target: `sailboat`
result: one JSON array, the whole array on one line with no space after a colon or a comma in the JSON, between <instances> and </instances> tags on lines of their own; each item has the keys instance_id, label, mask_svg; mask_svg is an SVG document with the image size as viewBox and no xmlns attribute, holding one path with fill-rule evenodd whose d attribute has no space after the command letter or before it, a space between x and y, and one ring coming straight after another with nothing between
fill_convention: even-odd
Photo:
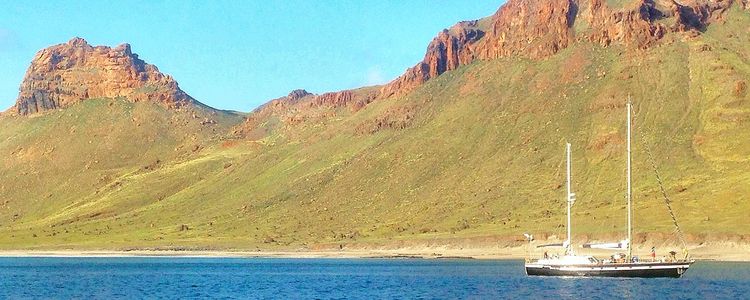
<instances>
[{"instance_id":1,"label":"sailboat","mask_svg":"<svg viewBox=\"0 0 750 300\"><path fill-rule=\"evenodd\" d=\"M571 144L566 144L567 162L567 240L561 244L541 245L537 247L554 246L562 246L565 250L565 255L558 257L548 257L545 251L545 257L537 260L527 260L525 264L525 273L530 276L591 276L614 277L681 277L695 261L688 259L687 254L684 259L676 259L673 254L669 261L640 261L632 256L632 215L631 162L631 116L632 104L628 98L627 109L627 199L628 220L627 239L616 243L596 244L583 245L584 248L615 249L627 249L627 255L613 255L612 259L603 260L589 255L576 255L573 250L571 236L571 208L575 200L575 195L571 190Z\"/></svg>"}]
</instances>

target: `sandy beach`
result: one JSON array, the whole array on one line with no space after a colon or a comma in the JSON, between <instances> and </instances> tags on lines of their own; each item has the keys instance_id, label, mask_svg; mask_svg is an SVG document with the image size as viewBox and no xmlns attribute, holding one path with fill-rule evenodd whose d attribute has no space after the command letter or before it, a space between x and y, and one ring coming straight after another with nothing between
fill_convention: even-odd
<instances>
[{"instance_id":1,"label":"sandy beach","mask_svg":"<svg viewBox=\"0 0 750 300\"><path fill-rule=\"evenodd\" d=\"M217 258L223 257L270 258L413 258L434 259L457 258L486 259L521 259L540 256L542 251L525 246L520 247L486 248L417 247L391 248L356 248L309 250L262 251L242 250L166 250L156 249L130 250L126 251L118 250L0 250L0 257L194 257ZM698 245L689 247L690 257L697 260L736 261L750 261L750 245L731 243L724 244ZM580 254L586 254L602 257L608 256L612 251L591 251L587 248L585 252L579 250ZM649 249L634 248L634 255L648 256ZM656 254L660 257L672 250L659 249Z\"/></svg>"}]
</instances>

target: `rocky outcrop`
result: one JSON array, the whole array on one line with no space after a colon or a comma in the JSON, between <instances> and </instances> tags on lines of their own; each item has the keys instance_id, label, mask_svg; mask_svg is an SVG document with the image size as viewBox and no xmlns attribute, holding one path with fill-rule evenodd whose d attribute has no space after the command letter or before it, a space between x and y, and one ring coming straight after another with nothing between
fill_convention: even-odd
<instances>
[{"instance_id":1,"label":"rocky outcrop","mask_svg":"<svg viewBox=\"0 0 750 300\"><path fill-rule=\"evenodd\" d=\"M696 34L706 28L710 23L721 19L725 11L734 3L730 0L721 1L707 0L689 0L685 1L665 0L637 0L634 8L623 10L614 10L606 6L603 0L589 0L590 7L585 17L593 29L594 33L590 35L590 40L607 46L613 43L618 43L643 49L647 48L655 44L669 32L692 32Z\"/></svg>"},{"instance_id":2,"label":"rocky outcrop","mask_svg":"<svg viewBox=\"0 0 750 300\"><path fill-rule=\"evenodd\" d=\"M123 97L130 101L154 101L170 107L175 107L195 101L179 88L177 83L171 76L163 74L153 65L147 64L132 52L129 44L123 44L113 48L102 46L91 46L84 39L74 38L66 43L50 47L37 53L28 69L21 85L19 95L15 105L10 111L22 115L26 115L69 106L89 98L108 98Z\"/></svg>"},{"instance_id":3,"label":"rocky outcrop","mask_svg":"<svg viewBox=\"0 0 750 300\"><path fill-rule=\"evenodd\" d=\"M298 109L319 107L330 108L350 107L356 111L356 104L360 102L368 103L376 97L377 93L357 92L350 90L346 90L335 92L330 92L318 95L310 93L303 89L299 89L291 92L286 97L277 98L272 100L255 110L254 113L260 113L264 111L278 111L294 107Z\"/></svg>"},{"instance_id":4,"label":"rocky outcrop","mask_svg":"<svg viewBox=\"0 0 750 300\"><path fill-rule=\"evenodd\" d=\"M308 96L314 95L310 93L303 89L298 89L290 92L287 96L282 98L283 99L277 99L275 100L281 101L295 103L299 101L299 100Z\"/></svg>"},{"instance_id":5,"label":"rocky outcrop","mask_svg":"<svg viewBox=\"0 0 750 300\"><path fill-rule=\"evenodd\" d=\"M448 71L470 63L476 59L489 59L519 55L532 58L541 58L551 55L568 46L572 39L571 25L577 11L574 2L569 0L511 0L501 7L489 20L490 25L486 28L478 27L479 21L461 22L450 29L442 32L432 41L422 62L407 70L404 74L381 89L381 97L387 97L405 93L417 86Z\"/></svg>"},{"instance_id":6,"label":"rocky outcrop","mask_svg":"<svg viewBox=\"0 0 750 300\"><path fill-rule=\"evenodd\" d=\"M677 25L673 29L677 31L699 30L700 31L705 30L707 26L713 22L722 20L725 12L734 4L732 0L694 1L681 1L682 4L673 0L673 11L677 19ZM739 5L742 5L741 0Z\"/></svg>"},{"instance_id":7,"label":"rocky outcrop","mask_svg":"<svg viewBox=\"0 0 750 300\"><path fill-rule=\"evenodd\" d=\"M591 32L583 38L603 46L609 46L616 43L636 48L643 49L649 47L662 38L667 32L666 25L654 22L664 17L663 13L655 8L654 2L649 1L642 1L638 3L632 8L627 8L618 10L614 10L608 7L605 0L589 0L587 9L583 13L581 21L586 23L589 27Z\"/></svg>"},{"instance_id":8,"label":"rocky outcrop","mask_svg":"<svg viewBox=\"0 0 750 300\"><path fill-rule=\"evenodd\" d=\"M427 51L423 60L415 66L407 70L405 74L384 87L381 92L381 97L388 97L403 91L408 90L418 85L447 71L453 70L474 60L476 56L474 45L479 40L485 35L484 31L478 28L477 21L470 21L459 23L449 29L444 30L435 37L428 46Z\"/></svg>"},{"instance_id":9,"label":"rocky outcrop","mask_svg":"<svg viewBox=\"0 0 750 300\"><path fill-rule=\"evenodd\" d=\"M373 134L380 131L389 129L396 130L404 129L410 126L414 120L416 113L416 108L409 106L399 106L395 107L392 107L387 110L373 119L367 120L356 126L354 132L359 135Z\"/></svg>"},{"instance_id":10,"label":"rocky outcrop","mask_svg":"<svg viewBox=\"0 0 750 300\"><path fill-rule=\"evenodd\" d=\"M500 8L492 18L492 26L480 51L482 59L491 59L519 55L535 59L547 57L567 47L573 40L572 26L577 14L577 5L575 1L567 0L516 0L509 2Z\"/></svg>"},{"instance_id":11,"label":"rocky outcrop","mask_svg":"<svg viewBox=\"0 0 750 300\"><path fill-rule=\"evenodd\" d=\"M319 95L312 94L304 90L300 89L290 92L287 96L274 99L254 110L247 118L246 122L235 129L234 134L254 139L259 139L276 129L288 125L296 125L306 121L318 120L334 116L340 108L356 111L367 105L379 95L375 89L346 90L326 93ZM269 124L269 119L277 119L282 123Z\"/></svg>"},{"instance_id":12,"label":"rocky outcrop","mask_svg":"<svg viewBox=\"0 0 750 300\"><path fill-rule=\"evenodd\" d=\"M316 96L307 103L307 106L312 107L324 106L335 107L340 107L345 106L352 102L355 96L353 92L346 89L345 91L325 93L318 96Z\"/></svg>"},{"instance_id":13,"label":"rocky outcrop","mask_svg":"<svg viewBox=\"0 0 750 300\"><path fill-rule=\"evenodd\" d=\"M402 75L382 88L380 98L406 93L432 78L478 59L492 59L515 56L537 59L543 59L555 54L578 40L585 40L605 46L616 44L638 49L644 49L655 45L669 32L692 32L696 34L714 21L720 20L724 12L736 1L745 7L748 0L622 0L617 7L610 7L607 0L510 0L492 16L479 21L462 22L440 33L429 45L424 59ZM484 23L490 24L482 27L477 24Z\"/></svg>"}]
</instances>

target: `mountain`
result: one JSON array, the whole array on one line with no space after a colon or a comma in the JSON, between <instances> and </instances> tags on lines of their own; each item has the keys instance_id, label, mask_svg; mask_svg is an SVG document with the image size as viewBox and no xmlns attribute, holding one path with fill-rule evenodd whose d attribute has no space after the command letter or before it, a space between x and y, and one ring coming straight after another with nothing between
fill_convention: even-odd
<instances>
[{"instance_id":1,"label":"mountain","mask_svg":"<svg viewBox=\"0 0 750 300\"><path fill-rule=\"evenodd\" d=\"M67 211L93 206L102 209L103 197L109 189L118 188L129 176L138 176L161 167L168 162L188 160L220 141L222 135L244 120L243 114L218 110L205 106L182 91L174 79L138 58L126 43L117 47L91 46L84 39L74 38L68 42L42 50L34 58L21 85L17 103L0 118L0 164L2 168L0 188L0 227L8 247L16 247L18 228L41 226L39 222L65 216ZM81 216L76 215L69 220L80 220ZM25 237L43 234L39 232Z\"/></svg>"},{"instance_id":2,"label":"mountain","mask_svg":"<svg viewBox=\"0 0 750 300\"><path fill-rule=\"evenodd\" d=\"M146 63L133 53L129 44L123 44L113 48L102 46L93 47L81 38L74 38L66 43L50 47L37 53L32 62L21 85L19 96L12 111L22 115L32 114L49 110L68 107L85 99L96 98L113 98L122 97L131 101L154 101L169 106L178 106L195 101L181 89L171 76L160 73L157 67Z\"/></svg>"},{"instance_id":3,"label":"mountain","mask_svg":"<svg viewBox=\"0 0 750 300\"><path fill-rule=\"evenodd\" d=\"M516 244L524 231L555 241L564 231L564 143L573 143L573 187L579 198L574 207L574 233L578 240L621 238L624 233L625 100L630 96L634 102L634 189L636 237L639 244L674 245L673 226L652 167L651 156L690 244L743 243L750 241L750 227L745 216L750 207L750 97L746 88L750 75L749 16L747 1L613 1L584 0L552 1L510 0L491 17L460 23L442 32L429 44L424 60L387 85L313 95L300 89L265 104L245 116L205 107L192 100L176 106L159 100L162 88L141 98L129 86L97 99L78 98L42 114L0 116L0 155L4 172L0 176L0 248L169 248L312 249L350 247L497 247ZM43 87L40 93L58 95Z\"/></svg>"}]
</instances>

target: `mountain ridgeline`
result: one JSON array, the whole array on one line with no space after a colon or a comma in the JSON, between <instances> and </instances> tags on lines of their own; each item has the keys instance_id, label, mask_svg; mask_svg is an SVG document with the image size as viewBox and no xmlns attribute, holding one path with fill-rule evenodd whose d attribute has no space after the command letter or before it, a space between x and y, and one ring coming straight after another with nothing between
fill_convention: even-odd
<instances>
[{"instance_id":1,"label":"mountain ridgeline","mask_svg":"<svg viewBox=\"0 0 750 300\"><path fill-rule=\"evenodd\" d=\"M428 46L424 59L388 84L316 95L297 89L246 114L218 110L204 105L182 91L175 80L138 57L127 44L115 47L92 46L79 38L40 51L30 65L15 105L0 117L0 248L171 249L315 249L350 247L403 247L416 245L476 247L516 244L524 231L555 241L564 231L564 144L573 143L573 188L579 198L574 207L574 234L580 241L622 237L624 233L625 101L630 96L634 102L634 204L637 240L676 244L671 221L652 167L652 159L660 173L674 209L690 243L750 242L750 224L745 217L750 208L750 102L747 89L750 78L750 6L746 0L617 1L613 0L510 0L489 18L461 22L440 32Z\"/></svg>"}]
</instances>

